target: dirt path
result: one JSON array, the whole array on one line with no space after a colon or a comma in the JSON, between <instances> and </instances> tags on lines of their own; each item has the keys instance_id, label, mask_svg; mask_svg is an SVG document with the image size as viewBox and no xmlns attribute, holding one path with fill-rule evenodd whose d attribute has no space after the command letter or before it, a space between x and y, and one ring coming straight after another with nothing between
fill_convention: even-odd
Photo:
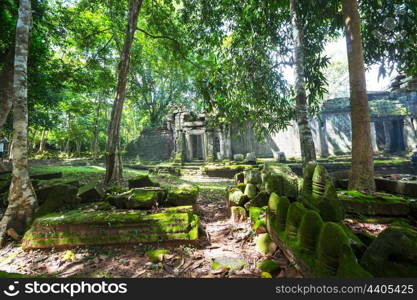
<instances>
[{"instance_id":1,"label":"dirt path","mask_svg":"<svg viewBox=\"0 0 417 300\"><path fill-rule=\"evenodd\" d=\"M191 173L181 179L185 181L196 183L200 186L200 194L196 213L200 216L201 237L197 243L192 245L147 245L139 244L120 247L115 246L79 248L58 251L50 250L40 250L24 252L15 242L0 250L0 270L35 275L42 275L64 277L195 277L260 277L260 271L256 268L256 264L267 257L257 252L254 241L255 236L248 221L240 223L234 223L229 218L224 199L226 186L232 183L228 180L217 178L211 178ZM272 258L281 265L281 271L274 276L281 277L301 277L281 253L278 249ZM164 257L163 261L159 263L152 263L145 254L147 250L161 248L168 249L170 254ZM222 268L216 271L212 270L212 260L226 261L231 263L240 262L245 265L237 270Z\"/></svg>"}]
</instances>

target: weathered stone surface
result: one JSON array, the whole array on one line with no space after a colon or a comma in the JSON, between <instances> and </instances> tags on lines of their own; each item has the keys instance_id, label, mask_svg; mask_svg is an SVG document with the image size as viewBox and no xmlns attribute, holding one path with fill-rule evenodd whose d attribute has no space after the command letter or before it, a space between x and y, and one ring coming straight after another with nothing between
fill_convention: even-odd
<instances>
[{"instance_id":1,"label":"weathered stone surface","mask_svg":"<svg viewBox=\"0 0 417 300\"><path fill-rule=\"evenodd\" d=\"M372 242L363 255L360 261L363 266L371 273L377 277L417 277L417 231L409 227L403 227L393 226L380 233L378 237Z\"/></svg>"},{"instance_id":2,"label":"weathered stone surface","mask_svg":"<svg viewBox=\"0 0 417 300\"><path fill-rule=\"evenodd\" d=\"M111 204L118 208L137 209L149 209L155 206L155 205L163 202L167 194L166 190L159 187L146 187L144 188L138 188L132 189L126 192L121 194L111 195L107 198Z\"/></svg>"},{"instance_id":3,"label":"weathered stone surface","mask_svg":"<svg viewBox=\"0 0 417 300\"><path fill-rule=\"evenodd\" d=\"M307 211L307 209L305 208L301 202L294 202L289 205L289 206L286 219L285 230L286 234L289 239L296 239L299 227L300 227L301 221L304 215Z\"/></svg>"},{"instance_id":4,"label":"weathered stone surface","mask_svg":"<svg viewBox=\"0 0 417 300\"><path fill-rule=\"evenodd\" d=\"M227 203L228 207L237 206L242 206L246 204L249 200L248 196L243 193L242 192L240 189L236 188L232 188L229 192L228 200Z\"/></svg>"},{"instance_id":5,"label":"weathered stone surface","mask_svg":"<svg viewBox=\"0 0 417 300\"><path fill-rule=\"evenodd\" d=\"M296 200L298 193L298 182L296 178L292 178L288 175L284 173L271 173L264 174L264 182L263 180L265 191L269 193L275 193L281 196L285 196L292 199Z\"/></svg>"},{"instance_id":6,"label":"weathered stone surface","mask_svg":"<svg viewBox=\"0 0 417 300\"><path fill-rule=\"evenodd\" d=\"M244 160L244 155L242 154L234 154L233 156L233 160L235 161L239 161L239 162Z\"/></svg>"},{"instance_id":7,"label":"weathered stone surface","mask_svg":"<svg viewBox=\"0 0 417 300\"><path fill-rule=\"evenodd\" d=\"M244 172L244 183L248 184L248 183L257 185L262 183L261 173L260 170L256 169L251 169L253 170L248 170Z\"/></svg>"},{"instance_id":8,"label":"weathered stone surface","mask_svg":"<svg viewBox=\"0 0 417 300\"><path fill-rule=\"evenodd\" d=\"M247 214L245 208L240 206L232 206L230 209L231 214L231 218L235 223L239 223L247 219Z\"/></svg>"},{"instance_id":9,"label":"weathered stone surface","mask_svg":"<svg viewBox=\"0 0 417 300\"><path fill-rule=\"evenodd\" d=\"M235 182L236 184L240 184L244 183L245 176L244 172L241 172L234 175Z\"/></svg>"},{"instance_id":10,"label":"weathered stone surface","mask_svg":"<svg viewBox=\"0 0 417 300\"><path fill-rule=\"evenodd\" d=\"M36 193L39 206L38 210L35 213L35 217L37 217L57 211L61 209L70 207L74 207L79 204L80 200L77 196L78 188L74 186L66 184L56 184L51 186L40 189L35 191Z\"/></svg>"},{"instance_id":11,"label":"weathered stone surface","mask_svg":"<svg viewBox=\"0 0 417 300\"><path fill-rule=\"evenodd\" d=\"M101 184L97 183L90 183L79 188L78 195L80 198L82 203L92 202L96 202L101 201L104 197L104 192L103 187Z\"/></svg>"},{"instance_id":12,"label":"weathered stone surface","mask_svg":"<svg viewBox=\"0 0 417 300\"><path fill-rule=\"evenodd\" d=\"M122 244L131 243L151 243L167 241L192 241L198 239L198 217L190 212L193 208L186 210L182 207L178 207L179 210L167 209L160 213L151 214L141 211L96 211L88 212L80 210L72 210L62 214L58 213L51 214L35 219L35 220L30 230L26 232L22 242L22 246L24 250L44 248L70 247L88 245Z\"/></svg>"},{"instance_id":13,"label":"weathered stone surface","mask_svg":"<svg viewBox=\"0 0 417 300\"><path fill-rule=\"evenodd\" d=\"M417 197L417 181L401 181L383 178L375 178L375 182L377 190L380 191L386 191L384 192L399 194L410 197Z\"/></svg>"},{"instance_id":14,"label":"weathered stone surface","mask_svg":"<svg viewBox=\"0 0 417 300\"><path fill-rule=\"evenodd\" d=\"M391 216L407 216L410 212L410 201L401 197L397 196L390 195L378 193L374 195L367 194L356 191L351 191L340 191L338 194L339 199L341 200L347 212L368 215Z\"/></svg>"},{"instance_id":15,"label":"weathered stone surface","mask_svg":"<svg viewBox=\"0 0 417 300\"><path fill-rule=\"evenodd\" d=\"M258 192L257 188L254 184L250 184L250 183L246 185L244 194L250 199L254 199L256 196Z\"/></svg>"},{"instance_id":16,"label":"weathered stone surface","mask_svg":"<svg viewBox=\"0 0 417 300\"><path fill-rule=\"evenodd\" d=\"M136 175L135 177L128 180L128 183L129 189L135 188L148 187L159 186L159 184L151 180L148 175Z\"/></svg>"},{"instance_id":17,"label":"weathered stone surface","mask_svg":"<svg viewBox=\"0 0 417 300\"><path fill-rule=\"evenodd\" d=\"M187 184L183 184L176 188L172 189L168 191L167 204L170 205L174 206L193 205L196 203L199 193L199 188L196 186L189 185Z\"/></svg>"},{"instance_id":18,"label":"weathered stone surface","mask_svg":"<svg viewBox=\"0 0 417 300\"><path fill-rule=\"evenodd\" d=\"M260 191L250 202L251 203L251 207L263 207L268 205L269 195L267 192Z\"/></svg>"},{"instance_id":19,"label":"weathered stone surface","mask_svg":"<svg viewBox=\"0 0 417 300\"><path fill-rule=\"evenodd\" d=\"M325 221L341 221L344 217L345 213L343 205L339 199L332 181L326 170L323 166L317 165L314 163L308 163L305 169L303 185L301 196L302 201L305 206L312 209L317 210Z\"/></svg>"},{"instance_id":20,"label":"weathered stone surface","mask_svg":"<svg viewBox=\"0 0 417 300\"><path fill-rule=\"evenodd\" d=\"M268 233L264 233L264 234L259 235L256 240L256 245L257 251L263 254L272 255L274 254L277 249L277 245L272 241Z\"/></svg>"},{"instance_id":21,"label":"weathered stone surface","mask_svg":"<svg viewBox=\"0 0 417 300\"><path fill-rule=\"evenodd\" d=\"M255 152L251 152L246 154L245 162L252 164L256 163L256 156Z\"/></svg>"},{"instance_id":22,"label":"weathered stone surface","mask_svg":"<svg viewBox=\"0 0 417 300\"><path fill-rule=\"evenodd\" d=\"M215 270L225 269L234 270L239 270L245 267L246 263L242 260L240 258L234 257L227 257L223 256L221 257L217 257L212 259L212 269Z\"/></svg>"}]
</instances>

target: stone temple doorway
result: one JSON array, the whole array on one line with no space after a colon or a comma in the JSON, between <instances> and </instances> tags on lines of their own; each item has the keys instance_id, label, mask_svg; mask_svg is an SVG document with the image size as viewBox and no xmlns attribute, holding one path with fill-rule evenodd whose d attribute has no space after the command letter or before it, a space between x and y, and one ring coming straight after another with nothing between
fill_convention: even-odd
<instances>
[{"instance_id":1,"label":"stone temple doorway","mask_svg":"<svg viewBox=\"0 0 417 300\"><path fill-rule=\"evenodd\" d=\"M194 160L202 160L204 159L203 150L203 140L202 135L191 135L191 139L192 147L193 150L191 155L191 159Z\"/></svg>"}]
</instances>

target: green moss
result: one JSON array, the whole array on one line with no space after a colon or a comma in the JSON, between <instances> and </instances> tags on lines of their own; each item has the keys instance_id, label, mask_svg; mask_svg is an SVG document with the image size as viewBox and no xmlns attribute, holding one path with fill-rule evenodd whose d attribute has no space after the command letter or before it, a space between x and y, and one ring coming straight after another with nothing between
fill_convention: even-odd
<instances>
[{"instance_id":1,"label":"green moss","mask_svg":"<svg viewBox=\"0 0 417 300\"><path fill-rule=\"evenodd\" d=\"M238 183L236 187L240 190L241 190L243 194L245 192L246 184L242 183L239 184Z\"/></svg>"},{"instance_id":2,"label":"green moss","mask_svg":"<svg viewBox=\"0 0 417 300\"><path fill-rule=\"evenodd\" d=\"M296 239L298 230L299 227L302 219L307 210L306 209L301 202L294 202L289 205L286 222L285 225L285 230L286 236L290 239Z\"/></svg>"},{"instance_id":3,"label":"green moss","mask_svg":"<svg viewBox=\"0 0 417 300\"><path fill-rule=\"evenodd\" d=\"M146 252L146 256L152 261L150 262L157 263L163 261L165 256L169 255L169 250L165 249L158 249L154 250L150 250Z\"/></svg>"},{"instance_id":4,"label":"green moss","mask_svg":"<svg viewBox=\"0 0 417 300\"><path fill-rule=\"evenodd\" d=\"M248 196L249 199L252 199L256 197L258 190L257 192L257 188L254 184L248 183L246 186L244 193L244 194Z\"/></svg>"},{"instance_id":5,"label":"green moss","mask_svg":"<svg viewBox=\"0 0 417 300\"><path fill-rule=\"evenodd\" d=\"M258 251L263 254L265 254L272 255L275 251L277 247L275 243L273 242L268 233L263 233L265 234L260 234L256 240L256 245L257 251Z\"/></svg>"},{"instance_id":6,"label":"green moss","mask_svg":"<svg viewBox=\"0 0 417 300\"><path fill-rule=\"evenodd\" d=\"M266 230L266 224L265 220L257 220L253 226L252 225L252 229L256 232L259 230L264 229L260 232L264 231L263 232L267 231Z\"/></svg>"},{"instance_id":7,"label":"green moss","mask_svg":"<svg viewBox=\"0 0 417 300\"><path fill-rule=\"evenodd\" d=\"M237 258L231 257L216 257L218 258L214 258L211 264L212 269L215 270L224 269L235 270L239 270L243 268L247 265L243 260Z\"/></svg>"},{"instance_id":8,"label":"green moss","mask_svg":"<svg viewBox=\"0 0 417 300\"><path fill-rule=\"evenodd\" d=\"M338 267L339 253L341 250L343 245L348 245L348 241L346 236L342 228L336 223L328 222L323 225L319 238L318 251L317 271L316 271L318 276L326 277L335 275Z\"/></svg>"},{"instance_id":9,"label":"green moss","mask_svg":"<svg viewBox=\"0 0 417 300\"><path fill-rule=\"evenodd\" d=\"M272 278L272 275L268 272L262 272L261 274L261 278Z\"/></svg>"},{"instance_id":10,"label":"green moss","mask_svg":"<svg viewBox=\"0 0 417 300\"><path fill-rule=\"evenodd\" d=\"M229 203L229 207L234 206L242 206L249 201L249 198L238 189L236 188L232 188L229 192L228 201Z\"/></svg>"},{"instance_id":11,"label":"green moss","mask_svg":"<svg viewBox=\"0 0 417 300\"><path fill-rule=\"evenodd\" d=\"M251 201L251 206L262 207L267 206L268 204L269 199L270 195L267 193L263 191L260 191Z\"/></svg>"},{"instance_id":12,"label":"green moss","mask_svg":"<svg viewBox=\"0 0 417 300\"><path fill-rule=\"evenodd\" d=\"M177 206L190 205L194 205L196 202L199 194L199 190L198 186L187 185L183 184L185 185L180 185L179 187L169 190L167 200L168 204Z\"/></svg>"},{"instance_id":13,"label":"green moss","mask_svg":"<svg viewBox=\"0 0 417 300\"><path fill-rule=\"evenodd\" d=\"M260 219L265 217L266 207L266 206L262 207L250 207L249 210L249 215L251 222L255 223L256 221L260 220Z\"/></svg>"},{"instance_id":14,"label":"green moss","mask_svg":"<svg viewBox=\"0 0 417 300\"><path fill-rule=\"evenodd\" d=\"M280 231L284 231L285 229L287 217L288 209L290 205L288 198L284 197L279 197L276 193L272 193L269 200L268 204L268 208L272 214L272 223L271 221L272 228L279 232Z\"/></svg>"},{"instance_id":15,"label":"green moss","mask_svg":"<svg viewBox=\"0 0 417 300\"><path fill-rule=\"evenodd\" d=\"M301 250L306 253L314 255L318 240L321 229L324 223L320 216L317 212L312 210L308 210L304 215L302 219L299 227L298 236L299 245Z\"/></svg>"},{"instance_id":16,"label":"green moss","mask_svg":"<svg viewBox=\"0 0 417 300\"><path fill-rule=\"evenodd\" d=\"M257 264L257 268L264 272L266 272L271 273L279 270L280 269L280 265L276 262L271 260L262 260Z\"/></svg>"}]
</instances>

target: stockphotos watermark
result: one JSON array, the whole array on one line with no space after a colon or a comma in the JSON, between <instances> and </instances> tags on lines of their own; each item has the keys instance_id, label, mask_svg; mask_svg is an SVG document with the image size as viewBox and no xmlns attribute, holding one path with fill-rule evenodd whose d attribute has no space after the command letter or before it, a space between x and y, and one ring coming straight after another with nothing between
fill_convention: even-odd
<instances>
[{"instance_id":1,"label":"stockphotos watermark","mask_svg":"<svg viewBox=\"0 0 417 300\"><path fill-rule=\"evenodd\" d=\"M6 296L13 297L22 294L53 294L68 295L72 297L79 294L127 294L127 283L108 283L103 281L94 283L86 282L82 281L77 283L57 283L59 282L52 283L40 282L36 281L31 282L27 282L23 284L19 284L19 281L15 281L7 286L3 291Z\"/></svg>"}]
</instances>

